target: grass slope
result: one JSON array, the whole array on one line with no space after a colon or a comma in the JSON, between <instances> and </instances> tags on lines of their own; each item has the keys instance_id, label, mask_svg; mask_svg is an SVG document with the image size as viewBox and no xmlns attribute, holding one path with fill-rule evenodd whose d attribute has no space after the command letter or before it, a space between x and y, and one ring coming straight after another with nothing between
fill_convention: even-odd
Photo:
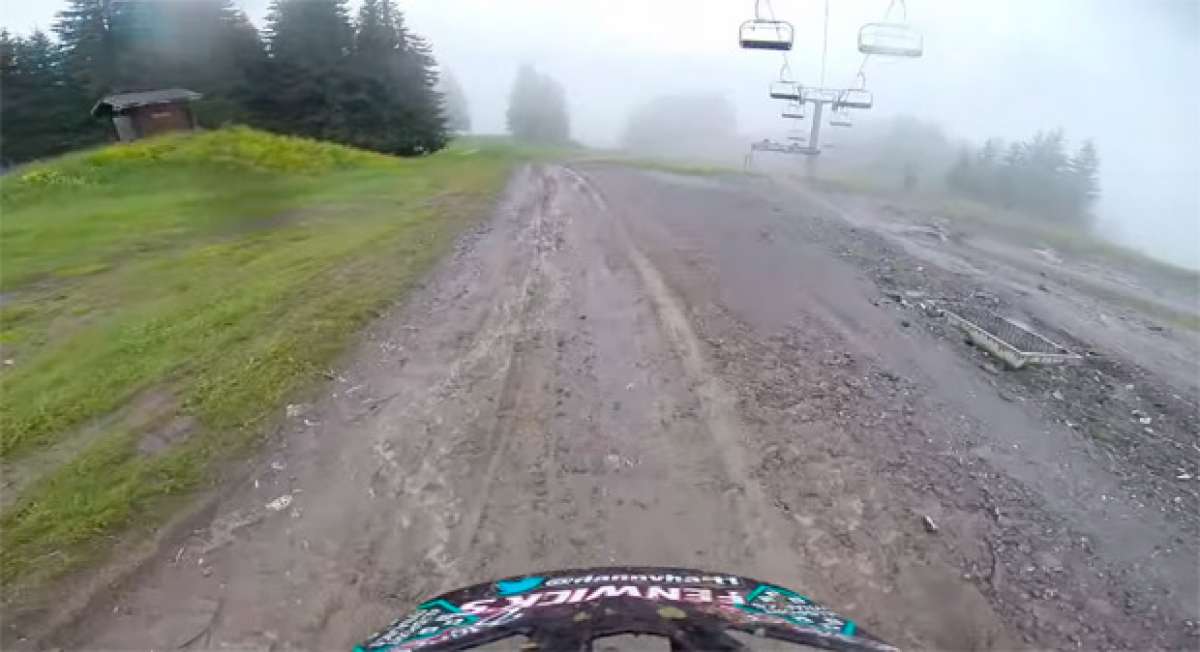
<instances>
[{"instance_id":1,"label":"grass slope","mask_svg":"<svg viewBox=\"0 0 1200 652\"><path fill-rule=\"evenodd\" d=\"M754 171L737 169L732 167L702 162L690 162L670 159L615 155L611 156L598 155L579 159L586 162L605 163L674 174L693 176L708 177L731 175L739 175L758 176Z\"/></svg>"},{"instance_id":2,"label":"grass slope","mask_svg":"<svg viewBox=\"0 0 1200 652\"><path fill-rule=\"evenodd\" d=\"M482 215L505 179L515 151L473 143L419 159L398 159L323 143L236 128L195 135L178 135L75 154L0 179L0 358L0 464L6 472L5 505L0 514L0 577L9 598L21 587L35 587L106 552L113 535L134 522L149 527L162 518L165 506L206 480L215 463L247 452L285 397L311 383L365 322L401 295L445 251L462 228Z\"/></svg>"}]
</instances>

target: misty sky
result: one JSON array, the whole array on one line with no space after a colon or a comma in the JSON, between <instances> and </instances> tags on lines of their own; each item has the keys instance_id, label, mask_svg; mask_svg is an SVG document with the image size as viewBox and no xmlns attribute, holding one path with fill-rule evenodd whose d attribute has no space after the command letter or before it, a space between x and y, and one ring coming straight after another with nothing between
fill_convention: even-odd
<instances>
[{"instance_id":1,"label":"misty sky","mask_svg":"<svg viewBox=\"0 0 1200 652\"><path fill-rule=\"evenodd\" d=\"M1088 136L1096 140L1102 160L1101 222L1112 237L1175 262L1200 268L1200 92L1200 0L908 0L908 20L925 32L925 57L909 61L871 61L867 68L868 87L875 92L875 108L859 122L905 113L942 124L952 136L980 140L986 137L1025 138L1038 129L1062 126L1073 144ZM439 62L454 70L467 94L476 131L503 132L506 99L517 64L527 61L562 81L568 91L574 136L592 145L615 145L629 107L655 95L696 90L725 93L736 105L741 132L783 131L777 103L766 98L766 85L779 73L778 53L740 51L736 44L736 26L753 12L753 0L400 0L411 28L430 39ZM854 46L858 25L882 17L888 0L832 0L830 14L827 86L849 85L861 59ZM792 70L801 81L814 86L819 80L823 3L818 0L772 0L775 14L796 24L797 44L791 55ZM63 2L47 0L20 3L4 1L0 23L18 32L49 26ZM270 0L240 0L240 4L260 26Z\"/></svg>"}]
</instances>

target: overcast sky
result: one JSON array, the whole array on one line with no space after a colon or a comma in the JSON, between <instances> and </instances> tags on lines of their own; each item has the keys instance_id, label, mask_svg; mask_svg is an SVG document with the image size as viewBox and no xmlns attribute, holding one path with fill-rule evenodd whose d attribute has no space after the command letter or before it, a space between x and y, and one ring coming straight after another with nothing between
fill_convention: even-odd
<instances>
[{"instance_id":1,"label":"overcast sky","mask_svg":"<svg viewBox=\"0 0 1200 652\"><path fill-rule=\"evenodd\" d=\"M1088 136L1096 140L1102 161L1103 199L1099 211L1106 228L1122 241L1177 262L1200 268L1200 84L1200 0L908 0L908 20L925 32L925 57L907 62L869 62L866 76L876 98L869 120L905 112L941 124L956 138L1025 138L1038 129L1064 127L1073 144ZM468 97L476 131L503 132L505 101L516 67L527 60L561 81L568 90L574 136L590 144L613 145L630 107L657 94L701 90L724 93L735 103L742 132L781 129L777 104L765 97L767 83L778 74L779 54L742 51L736 45L736 26L753 12L753 0L401 0L410 27L432 41L438 61L454 70ZM882 17L888 0L832 0L830 14L827 84L848 85L861 60L854 46L859 24ZM791 55L792 71L804 82L814 85L819 77L823 4L820 0L772 0L775 14L796 24L796 46ZM63 1L3 1L0 23L18 32L50 26ZM241 0L240 4L260 26L270 0Z\"/></svg>"}]
</instances>

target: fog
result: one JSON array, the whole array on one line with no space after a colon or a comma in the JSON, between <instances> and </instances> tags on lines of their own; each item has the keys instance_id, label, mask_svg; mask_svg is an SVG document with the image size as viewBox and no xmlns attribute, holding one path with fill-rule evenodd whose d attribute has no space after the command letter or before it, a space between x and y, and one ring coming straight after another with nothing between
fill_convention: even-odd
<instances>
[{"instance_id":1,"label":"fog","mask_svg":"<svg viewBox=\"0 0 1200 652\"><path fill-rule=\"evenodd\" d=\"M1200 95L1195 72L1200 69L1200 3L1194 1L1060 0L1008 0L1001 2L908 0L907 20L925 33L925 56L900 62L874 59L866 67L867 86L875 93L875 108L857 115L859 127L904 114L940 125L951 139L1026 138L1039 129L1064 128L1072 149L1084 138L1094 138L1101 157L1101 198L1096 210L1103 235L1174 263L1200 269ZM475 132L503 132L507 97L517 65L527 61L562 82L568 93L573 136L586 145L617 146L630 110L658 96L697 93L724 95L735 109L738 133L753 136L785 134L780 102L766 98L767 84L779 75L780 54L739 50L735 36L739 23L753 14L752 0L490 0L409 0L399 3L412 29L430 40L439 63L452 69L466 92ZM854 47L858 25L883 17L887 0L839 0L830 3L826 86L849 86L862 59ZM820 82L823 3L816 0L773 0L774 14L796 25L796 45L789 56L796 79L810 86ZM61 3L41 2L34 8L6 3L3 24L25 32L35 23L47 28ZM240 4L261 27L268 0L243 0ZM679 106L679 120L687 120L687 106Z\"/></svg>"},{"instance_id":2,"label":"fog","mask_svg":"<svg viewBox=\"0 0 1200 652\"><path fill-rule=\"evenodd\" d=\"M1097 209L1101 230L1113 238L1177 263L1200 268L1200 117L1200 95L1194 74L1200 67L1200 4L1189 0L1169 3L1102 1L927 2L909 0L908 18L925 33L925 56L917 60L868 62L866 73L876 104L860 123L906 113L942 125L950 135L975 140L990 137L1025 138L1037 130L1062 126L1073 143L1094 137L1102 159L1102 197ZM777 75L781 57L775 53L743 51L736 47L736 26L752 13L752 1L645 1L448 3L433 1L407 3L412 25L433 40L441 61L457 71L472 103L472 116L479 131L502 131L505 100L513 70L519 61L531 61L567 84L575 137L592 145L616 145L629 109L655 95L700 91L725 93L735 106L741 133L783 133L779 102L766 98L766 84ZM882 16L885 1L842 1L831 3L826 84L849 85L862 60L854 45L859 24ZM775 0L775 13L797 25L796 46L790 55L792 72L804 83L819 82L823 4L812 0Z\"/></svg>"}]
</instances>

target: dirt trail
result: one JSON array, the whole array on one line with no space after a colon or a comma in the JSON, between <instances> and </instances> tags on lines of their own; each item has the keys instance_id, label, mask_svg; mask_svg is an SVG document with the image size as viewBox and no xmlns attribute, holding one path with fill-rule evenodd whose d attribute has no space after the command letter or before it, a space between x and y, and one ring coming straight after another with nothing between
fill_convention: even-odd
<instances>
[{"instance_id":1,"label":"dirt trail","mask_svg":"<svg viewBox=\"0 0 1200 652\"><path fill-rule=\"evenodd\" d=\"M919 648L966 649L1036 646L1135 647L1182 645L1187 598L1121 575L1130 560L1078 545L1074 515L1026 487L1014 464L996 464L1011 443L1042 430L1036 414L997 398L975 400L987 388L972 366L917 330L901 327L863 271L806 231L809 223L772 205L753 182L700 180L605 167L538 166L517 173L492 221L468 238L411 301L376 323L319 402L295 407L257 473L220 504L211 521L94 606L86 619L48 643L87 648L235 647L345 649L426 596L486 578L589 564L679 564L765 577L802 589L897 644ZM1156 519L1137 521L1167 529L1142 535L1147 542L1176 532ZM933 534L922 523L927 514L940 526Z\"/></svg>"}]
</instances>

